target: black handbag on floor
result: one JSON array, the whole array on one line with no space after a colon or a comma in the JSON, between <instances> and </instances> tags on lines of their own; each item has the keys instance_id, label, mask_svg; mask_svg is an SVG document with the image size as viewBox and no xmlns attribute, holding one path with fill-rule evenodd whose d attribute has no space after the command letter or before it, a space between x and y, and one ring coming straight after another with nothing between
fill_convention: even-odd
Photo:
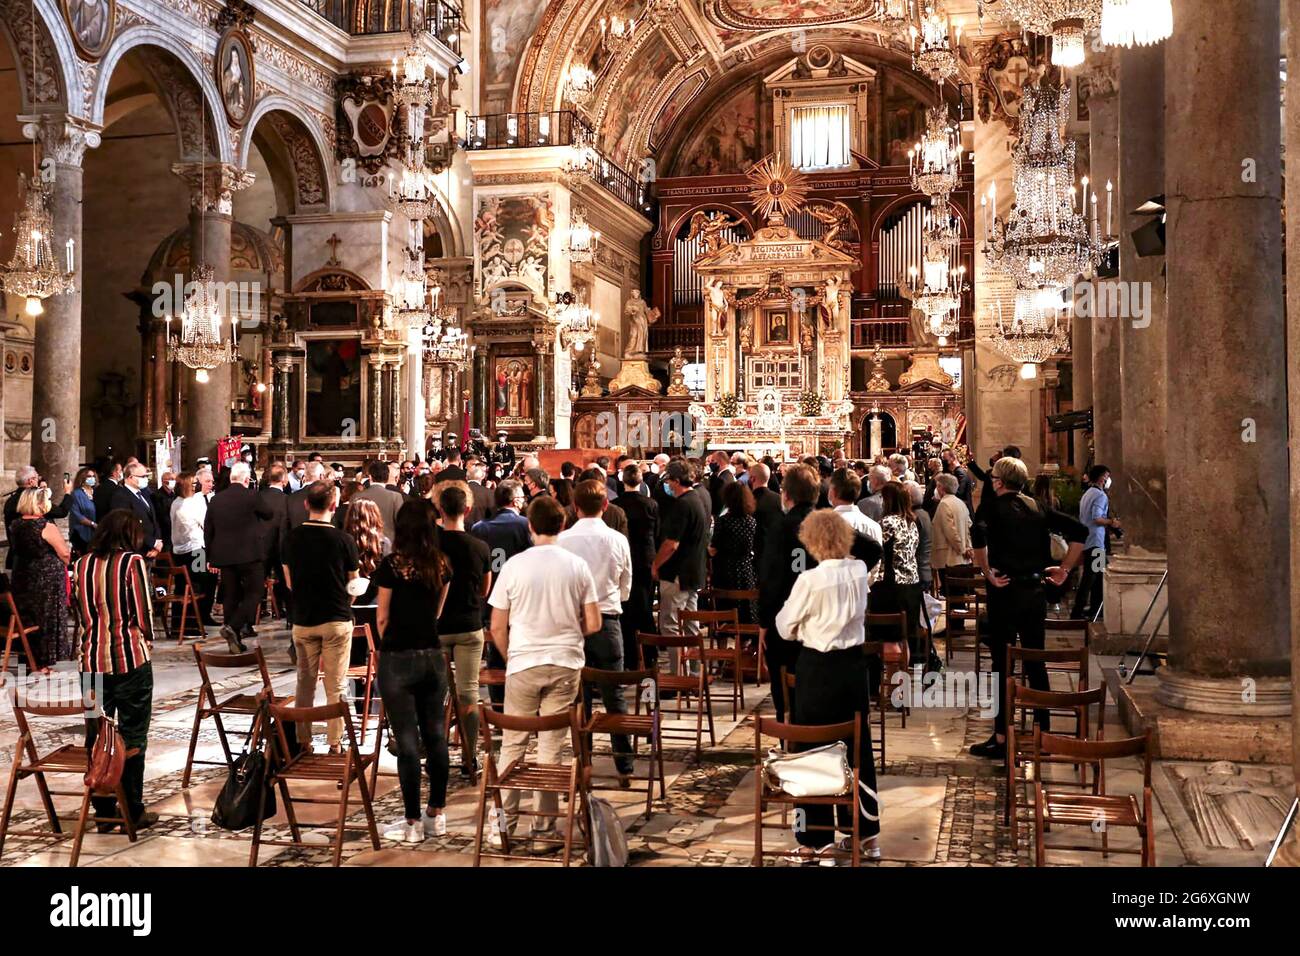
<instances>
[{"instance_id":1,"label":"black handbag on floor","mask_svg":"<svg viewBox=\"0 0 1300 956\"><path fill-rule=\"evenodd\" d=\"M269 710L264 704L255 719L255 729L246 742L243 750L234 761L214 806L211 819L214 825L220 828L233 831L245 829L257 823L259 804L263 809L261 820L265 821L277 813L277 804L274 787L270 785L267 759L262 749L253 746L254 741L260 742L263 734L269 734ZM260 803L265 793L265 803Z\"/></svg>"}]
</instances>

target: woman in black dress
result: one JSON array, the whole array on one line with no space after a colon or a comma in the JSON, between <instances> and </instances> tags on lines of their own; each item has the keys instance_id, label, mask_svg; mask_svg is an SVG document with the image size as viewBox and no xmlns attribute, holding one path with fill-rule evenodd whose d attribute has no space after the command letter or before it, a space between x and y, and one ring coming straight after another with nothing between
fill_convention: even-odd
<instances>
[{"instance_id":1,"label":"woman in black dress","mask_svg":"<svg viewBox=\"0 0 1300 956\"><path fill-rule=\"evenodd\" d=\"M47 488L29 488L22 492L18 505L18 518L8 527L9 545L14 555L12 586L15 601L25 626L39 626L39 638L31 644L40 672L48 672L56 662L74 659L75 649L67 631L68 587L67 566L70 559L70 550L57 527L45 518L51 507L51 491Z\"/></svg>"},{"instance_id":2,"label":"woman in black dress","mask_svg":"<svg viewBox=\"0 0 1300 956\"><path fill-rule=\"evenodd\" d=\"M751 590L757 587L754 563L754 546L757 527L755 516L755 500L747 485L737 480L724 485L721 494L724 511L715 521L709 552L712 559L712 587L724 590ZM719 601L718 609L738 608L741 623L753 623L756 619L756 609L752 601L736 603Z\"/></svg>"}]
</instances>

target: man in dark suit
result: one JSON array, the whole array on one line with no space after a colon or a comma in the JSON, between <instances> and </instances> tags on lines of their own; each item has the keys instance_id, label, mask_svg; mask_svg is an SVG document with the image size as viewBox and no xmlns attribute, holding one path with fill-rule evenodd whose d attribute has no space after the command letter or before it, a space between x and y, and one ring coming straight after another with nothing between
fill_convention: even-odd
<instances>
[{"instance_id":1,"label":"man in dark suit","mask_svg":"<svg viewBox=\"0 0 1300 956\"><path fill-rule=\"evenodd\" d=\"M156 516L158 523L164 551L171 551L171 530L170 507L176 496L175 488L176 482L176 475L170 471L166 471L161 476L157 486L152 493L152 499Z\"/></svg>"},{"instance_id":2,"label":"man in dark suit","mask_svg":"<svg viewBox=\"0 0 1300 956\"><path fill-rule=\"evenodd\" d=\"M262 523L273 519L274 513L249 486L251 470L246 462L238 462L230 468L230 486L215 495L209 505L205 520L205 545L209 565L221 569L222 602L225 618L220 634L226 639L232 654L247 651L241 638L252 635L257 606L263 596L265 577L264 534Z\"/></svg>"},{"instance_id":3,"label":"man in dark suit","mask_svg":"<svg viewBox=\"0 0 1300 956\"><path fill-rule=\"evenodd\" d=\"M759 592L758 613L768 669L774 681L778 679L782 665L793 674L800 648L798 642L784 640L776 629L776 619L802 572L816 566L817 562L799 540L799 529L805 517L812 512L820 492L820 480L811 467L800 464L788 469L783 482L782 497L786 512L770 531L766 539L758 576L762 585ZM785 721L784 701L773 695L777 721Z\"/></svg>"},{"instance_id":4,"label":"man in dark suit","mask_svg":"<svg viewBox=\"0 0 1300 956\"><path fill-rule=\"evenodd\" d=\"M735 471L730 461L730 457L725 451L719 451L712 454L709 459L709 466L711 473L708 482L708 490L712 516L716 518L722 509L722 491L725 485L736 480Z\"/></svg>"},{"instance_id":5,"label":"man in dark suit","mask_svg":"<svg viewBox=\"0 0 1300 956\"><path fill-rule=\"evenodd\" d=\"M289 495L287 508L288 516L288 532L292 531L308 520L307 496L310 486L316 481L325 480L326 471L323 463L319 461L308 461L304 473L304 485L300 490Z\"/></svg>"},{"instance_id":6,"label":"man in dark suit","mask_svg":"<svg viewBox=\"0 0 1300 956\"><path fill-rule=\"evenodd\" d=\"M116 490L122 486L124 470L122 462L106 462L99 472L100 479L93 496L93 501L97 515L102 517L115 507L112 502Z\"/></svg>"},{"instance_id":7,"label":"man in dark suit","mask_svg":"<svg viewBox=\"0 0 1300 956\"><path fill-rule=\"evenodd\" d=\"M451 447L446 450L446 466L437 475L438 482L449 481L465 481L467 476L462 464L461 451L457 448Z\"/></svg>"},{"instance_id":8,"label":"man in dark suit","mask_svg":"<svg viewBox=\"0 0 1300 956\"><path fill-rule=\"evenodd\" d=\"M754 567L760 569L766 538L783 515L780 495L769 486L770 470L761 461L751 466L748 473L750 486L755 502L755 512L756 528L754 550Z\"/></svg>"},{"instance_id":9,"label":"man in dark suit","mask_svg":"<svg viewBox=\"0 0 1300 956\"><path fill-rule=\"evenodd\" d=\"M651 572L658 544L659 508L653 500L638 490L644 486L640 467L634 462L628 461L621 474L622 490L617 503L627 515L627 533L632 557L632 583L629 597L623 601L621 622L623 638L625 669L636 669L638 665L636 635L638 631L654 633L656 629L652 608L654 589L654 580Z\"/></svg>"},{"instance_id":10,"label":"man in dark suit","mask_svg":"<svg viewBox=\"0 0 1300 956\"><path fill-rule=\"evenodd\" d=\"M281 609L287 609L290 592L284 585L281 567L289 528L289 517L288 472L283 464L277 463L270 466L265 475L265 486L257 490L258 497L271 513L272 517L261 525L264 560L268 575L276 580L275 590L277 603Z\"/></svg>"},{"instance_id":11,"label":"man in dark suit","mask_svg":"<svg viewBox=\"0 0 1300 956\"><path fill-rule=\"evenodd\" d=\"M390 481L395 484L399 467L397 462L378 461L371 463L368 470L371 480L370 485L363 491L353 496L353 500L368 500L374 502L379 509L384 525L383 534L391 540L394 534L397 512L405 502L405 498L400 492L392 490L387 486ZM335 525L342 528L347 509L342 507L336 515Z\"/></svg>"},{"instance_id":12,"label":"man in dark suit","mask_svg":"<svg viewBox=\"0 0 1300 956\"><path fill-rule=\"evenodd\" d=\"M111 510L124 509L134 514L143 522L143 546L145 557L155 557L162 548L161 532L148 486L148 469L137 460L126 467L123 484L116 486L104 512L99 512L97 507L97 514L106 514Z\"/></svg>"}]
</instances>

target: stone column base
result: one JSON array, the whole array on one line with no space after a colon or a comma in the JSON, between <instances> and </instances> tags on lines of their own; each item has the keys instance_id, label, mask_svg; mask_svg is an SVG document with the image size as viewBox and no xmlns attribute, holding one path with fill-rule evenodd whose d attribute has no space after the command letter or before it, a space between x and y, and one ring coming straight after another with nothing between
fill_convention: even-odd
<instances>
[{"instance_id":1,"label":"stone column base","mask_svg":"<svg viewBox=\"0 0 1300 956\"><path fill-rule=\"evenodd\" d=\"M1138 624L1142 624L1142 639L1150 634L1151 629L1164 612L1167 602L1168 584L1161 594L1146 621L1141 621L1168 565L1165 555L1135 555L1120 553L1111 557L1107 564L1104 576L1104 620L1107 632L1113 635L1137 635ZM1158 632L1160 636L1168 636L1168 619L1166 618Z\"/></svg>"},{"instance_id":2,"label":"stone column base","mask_svg":"<svg viewBox=\"0 0 1300 956\"><path fill-rule=\"evenodd\" d=\"M1163 666L1157 673L1156 701L1167 706L1201 713L1253 717L1285 716L1291 714L1291 684L1288 678L1204 678Z\"/></svg>"}]
</instances>

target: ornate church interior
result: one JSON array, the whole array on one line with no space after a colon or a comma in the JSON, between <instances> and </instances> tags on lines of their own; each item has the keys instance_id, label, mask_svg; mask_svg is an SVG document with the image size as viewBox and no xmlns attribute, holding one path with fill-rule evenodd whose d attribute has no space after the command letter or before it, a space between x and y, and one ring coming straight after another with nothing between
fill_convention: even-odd
<instances>
[{"instance_id":1,"label":"ornate church interior","mask_svg":"<svg viewBox=\"0 0 1300 956\"><path fill-rule=\"evenodd\" d=\"M1300 627L1300 292L1300 207L1286 203L1283 141L1300 133L1300 97L1287 95L1293 0L0 0L0 480L6 503L0 694L0 867L428 866L1263 867L1300 866L1300 705L1291 666ZM305 609L347 586L340 618ZM543 813L510 829L529 788ZM234 803L249 778L273 805Z\"/></svg>"}]
</instances>

